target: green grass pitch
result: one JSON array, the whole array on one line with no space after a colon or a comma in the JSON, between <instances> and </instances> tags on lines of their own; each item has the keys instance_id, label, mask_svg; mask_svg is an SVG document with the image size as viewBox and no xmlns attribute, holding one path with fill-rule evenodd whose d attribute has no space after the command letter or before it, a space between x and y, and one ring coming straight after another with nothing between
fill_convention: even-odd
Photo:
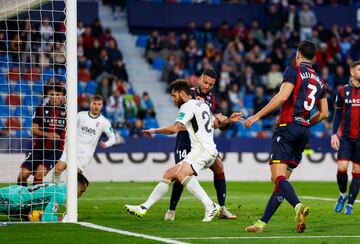
<instances>
[{"instance_id":1,"label":"green grass pitch","mask_svg":"<svg viewBox=\"0 0 360 244\"><path fill-rule=\"evenodd\" d=\"M301 234L294 233L296 225L294 218L294 211L285 200L282 205L269 223L264 233L257 234L244 232L244 228L261 217L264 207L273 188L273 184L269 182L228 182L227 207L238 216L237 220L227 220L215 219L210 223L201 223L204 211L202 205L185 190L183 196L179 203L174 222L164 222L163 218L168 206L169 194L152 207L143 219L139 219L127 213L124 208L124 204L140 204L145 200L155 186L157 182L139 183L91 183L86 193L79 200L79 221L93 223L99 225L132 232L166 238L189 243L227 243L232 242L243 243L357 243L360 238L360 204L354 204L354 213L351 217L341 213L334 213L333 208L335 202L316 199L305 199L300 196L309 196L319 198L336 198L338 192L336 182L293 182L294 187L303 202L310 205L310 214L307 221L307 228L305 233ZM140 243L156 243L156 241L97 230L73 224L12 224L0 228L0 243ZM200 182L214 201L216 201L214 186L211 182ZM308 236L322 236L327 238L305 238ZM0 215L0 221L6 221L4 217ZM281 237L285 238L271 239L267 237ZM347 236L341 238L334 236ZM236 239L240 237L249 239ZM232 236L234 239L227 239ZM216 239L212 237L221 237Z\"/></svg>"}]
</instances>

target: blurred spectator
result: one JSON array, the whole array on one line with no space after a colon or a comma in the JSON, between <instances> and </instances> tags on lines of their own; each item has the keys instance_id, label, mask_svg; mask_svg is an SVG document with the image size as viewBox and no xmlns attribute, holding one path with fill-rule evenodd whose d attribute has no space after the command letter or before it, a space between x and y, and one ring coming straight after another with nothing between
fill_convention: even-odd
<instances>
[{"instance_id":1,"label":"blurred spectator","mask_svg":"<svg viewBox=\"0 0 360 244\"><path fill-rule=\"evenodd\" d=\"M278 64L272 64L271 67L270 71L267 75L267 80L266 87L268 94L271 94L276 91L282 82L283 80L282 73L280 72L280 68Z\"/></svg>"},{"instance_id":2,"label":"blurred spectator","mask_svg":"<svg viewBox=\"0 0 360 244\"><path fill-rule=\"evenodd\" d=\"M103 33L103 29L101 23L99 19L96 19L92 25L91 27L93 35L95 38L99 38Z\"/></svg>"},{"instance_id":3,"label":"blurred spectator","mask_svg":"<svg viewBox=\"0 0 360 244\"><path fill-rule=\"evenodd\" d=\"M107 117L111 120L112 124L123 123L124 121L124 115L123 98L120 94L118 90L115 90L113 94L109 97L108 102L106 107Z\"/></svg>"},{"instance_id":4,"label":"blurred spectator","mask_svg":"<svg viewBox=\"0 0 360 244\"><path fill-rule=\"evenodd\" d=\"M300 23L299 22L299 16L297 12L296 7L294 4L290 4L288 10L285 14L284 18L284 22L288 27L291 32L295 31L299 31L299 27Z\"/></svg>"},{"instance_id":5,"label":"blurred spectator","mask_svg":"<svg viewBox=\"0 0 360 244\"><path fill-rule=\"evenodd\" d=\"M334 77L334 84L336 88L336 89L341 85L345 85L349 83L349 76L345 74L345 71L343 66L341 65L337 65Z\"/></svg>"},{"instance_id":6,"label":"blurred spectator","mask_svg":"<svg viewBox=\"0 0 360 244\"><path fill-rule=\"evenodd\" d=\"M117 48L117 43L116 39L112 36L110 29L106 28L102 34L99 38L100 46L104 48L108 48L110 43L110 42L114 42L114 47Z\"/></svg>"},{"instance_id":7,"label":"blurred spectator","mask_svg":"<svg viewBox=\"0 0 360 244\"><path fill-rule=\"evenodd\" d=\"M105 77L101 79L101 80L98 84L96 90L96 94L101 96L107 99L112 95L113 91L113 87L112 80L109 80L109 78Z\"/></svg>"},{"instance_id":8,"label":"blurred spectator","mask_svg":"<svg viewBox=\"0 0 360 244\"><path fill-rule=\"evenodd\" d=\"M113 63L114 62L118 61L118 60L122 61L123 57L122 54L118 48L117 50L116 43L114 40L110 39L108 42L108 46L107 46L106 50L109 55L109 62Z\"/></svg>"},{"instance_id":9,"label":"blurred spectator","mask_svg":"<svg viewBox=\"0 0 360 244\"><path fill-rule=\"evenodd\" d=\"M127 81L129 80L127 71L125 65L122 60L118 60L114 62L112 70L112 74L117 78L122 80Z\"/></svg>"},{"instance_id":10,"label":"blurred spectator","mask_svg":"<svg viewBox=\"0 0 360 244\"><path fill-rule=\"evenodd\" d=\"M133 139L134 138L142 137L143 135L142 131L145 129L144 126L144 124L142 120L138 119L137 118L134 124L130 129L130 135Z\"/></svg>"},{"instance_id":11,"label":"blurred spectator","mask_svg":"<svg viewBox=\"0 0 360 244\"><path fill-rule=\"evenodd\" d=\"M81 20L79 20L77 26L77 33L78 37L82 35L85 31L84 22Z\"/></svg>"},{"instance_id":12,"label":"blurred spectator","mask_svg":"<svg viewBox=\"0 0 360 244\"><path fill-rule=\"evenodd\" d=\"M304 3L302 7L302 9L299 13L300 33L300 40L304 40L310 38L312 33L312 28L316 25L317 21L317 19L315 13L312 11L307 3Z\"/></svg>"},{"instance_id":13,"label":"blurred spectator","mask_svg":"<svg viewBox=\"0 0 360 244\"><path fill-rule=\"evenodd\" d=\"M152 116L154 112L154 107L153 102L149 96L148 92L144 92L142 95L140 106L141 110L145 111L146 115L150 117L152 117Z\"/></svg>"},{"instance_id":14,"label":"blurred spectator","mask_svg":"<svg viewBox=\"0 0 360 244\"><path fill-rule=\"evenodd\" d=\"M268 100L265 96L264 89L262 86L257 86L255 90L255 95L253 99L254 109L253 114L257 113L259 111L264 107L266 106L269 101Z\"/></svg>"},{"instance_id":15,"label":"blurred spectator","mask_svg":"<svg viewBox=\"0 0 360 244\"><path fill-rule=\"evenodd\" d=\"M146 47L145 56L150 63L152 63L153 59L157 57L159 52L161 49L161 39L157 30L153 30L155 31L152 31L151 35L148 40L147 43Z\"/></svg>"}]
</instances>

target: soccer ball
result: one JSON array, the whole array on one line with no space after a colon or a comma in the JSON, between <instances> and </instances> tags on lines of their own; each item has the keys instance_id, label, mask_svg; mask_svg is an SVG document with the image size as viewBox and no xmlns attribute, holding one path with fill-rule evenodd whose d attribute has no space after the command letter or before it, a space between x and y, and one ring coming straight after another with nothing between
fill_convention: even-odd
<instances>
[{"instance_id":1,"label":"soccer ball","mask_svg":"<svg viewBox=\"0 0 360 244\"><path fill-rule=\"evenodd\" d=\"M29 221L34 222L39 222L41 219L44 211L42 210L34 210L28 214L28 217Z\"/></svg>"}]
</instances>

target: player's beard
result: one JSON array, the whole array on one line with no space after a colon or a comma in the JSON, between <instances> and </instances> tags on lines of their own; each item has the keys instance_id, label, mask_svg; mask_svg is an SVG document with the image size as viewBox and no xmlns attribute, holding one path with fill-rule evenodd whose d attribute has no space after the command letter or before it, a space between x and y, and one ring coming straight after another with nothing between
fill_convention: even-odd
<instances>
[{"instance_id":1,"label":"player's beard","mask_svg":"<svg viewBox=\"0 0 360 244\"><path fill-rule=\"evenodd\" d=\"M180 97L179 96L179 100L177 104L178 108L179 108L185 103L183 99Z\"/></svg>"}]
</instances>

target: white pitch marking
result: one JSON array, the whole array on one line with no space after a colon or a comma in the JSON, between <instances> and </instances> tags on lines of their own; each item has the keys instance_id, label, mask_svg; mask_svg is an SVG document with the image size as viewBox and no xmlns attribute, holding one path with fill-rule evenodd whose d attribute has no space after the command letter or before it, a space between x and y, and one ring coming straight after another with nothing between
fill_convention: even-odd
<instances>
[{"instance_id":1,"label":"white pitch marking","mask_svg":"<svg viewBox=\"0 0 360 244\"><path fill-rule=\"evenodd\" d=\"M92 223L84 222L79 222L76 224L90 228L96 229L113 233L130 236L142 238L146 239L153 240L165 243L176 244L188 244L185 242L183 242L172 239L155 236L148 235L132 232L126 231L119 229L112 228L98 225Z\"/></svg>"},{"instance_id":2,"label":"white pitch marking","mask_svg":"<svg viewBox=\"0 0 360 244\"><path fill-rule=\"evenodd\" d=\"M326 198L318 197L306 196L302 196L299 198L313 200L330 201L335 202L337 201L337 199L333 198ZM360 202L359 200L355 200L355 202Z\"/></svg>"},{"instance_id":3,"label":"white pitch marking","mask_svg":"<svg viewBox=\"0 0 360 244\"><path fill-rule=\"evenodd\" d=\"M250 236L230 237L190 237L178 238L174 238L172 239L183 240L212 240L231 239L314 239L333 238L359 238L360 236L360 235L346 236L348 235L340 235L338 236Z\"/></svg>"}]
</instances>

